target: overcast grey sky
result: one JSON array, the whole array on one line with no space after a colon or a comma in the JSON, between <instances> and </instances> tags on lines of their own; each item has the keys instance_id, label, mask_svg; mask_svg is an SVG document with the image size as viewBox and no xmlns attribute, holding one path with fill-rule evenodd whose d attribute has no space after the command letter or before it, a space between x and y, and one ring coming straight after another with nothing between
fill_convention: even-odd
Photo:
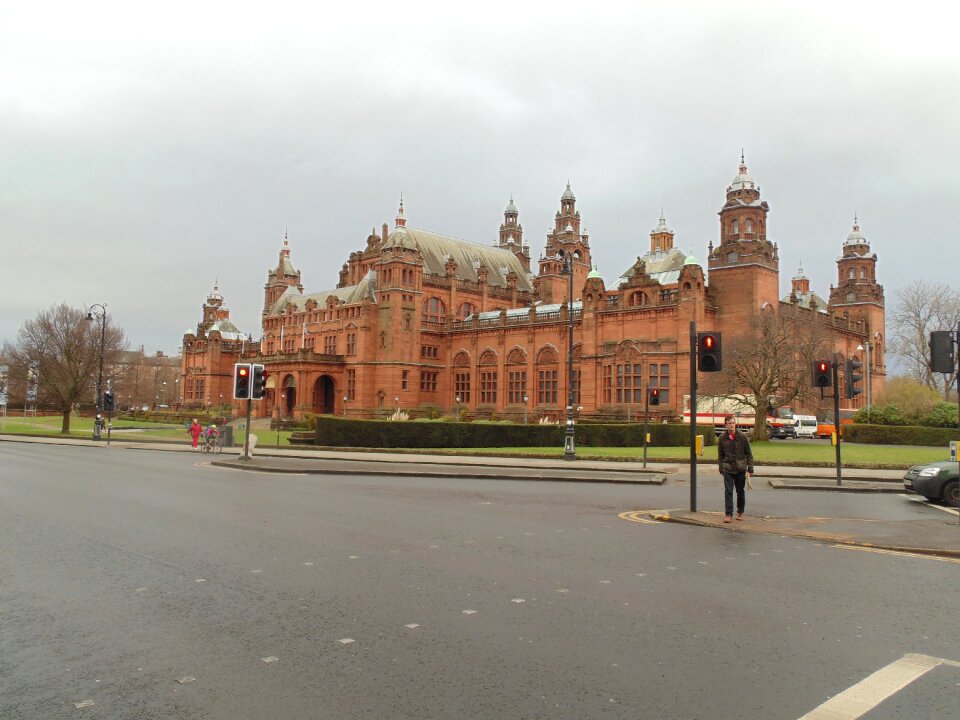
<instances>
[{"instance_id":1,"label":"overcast grey sky","mask_svg":"<svg viewBox=\"0 0 960 720\"><path fill-rule=\"evenodd\" d=\"M567 180L571 182L600 273L609 285L645 250L662 208L681 248L703 260L708 241L718 239L717 214L744 148L749 169L771 207L767 235L780 245L782 294L801 261L815 291L826 298L854 212L879 259L878 276L892 305L897 289L917 279L956 284L960 206L960 43L956 42L957 12L950 3L605 3L369 3L40 2L0 9L0 339L14 340L19 325L53 303L105 303L133 345L175 353L216 279L238 326L258 337L263 285L286 231L307 292L333 288L349 251L363 248L370 229L393 220L402 191L409 225L477 242L493 243L512 193L534 258L540 255Z\"/></svg>"}]
</instances>

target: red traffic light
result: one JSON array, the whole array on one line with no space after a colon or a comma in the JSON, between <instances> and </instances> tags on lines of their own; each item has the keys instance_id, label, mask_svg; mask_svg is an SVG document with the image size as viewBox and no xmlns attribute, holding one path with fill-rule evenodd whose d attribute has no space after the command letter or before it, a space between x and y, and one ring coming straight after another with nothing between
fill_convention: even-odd
<instances>
[{"instance_id":1,"label":"red traffic light","mask_svg":"<svg viewBox=\"0 0 960 720\"><path fill-rule=\"evenodd\" d=\"M248 373L248 368L242 366L238 368L238 374L241 376L246 376Z\"/></svg>"},{"instance_id":2,"label":"red traffic light","mask_svg":"<svg viewBox=\"0 0 960 720\"><path fill-rule=\"evenodd\" d=\"M703 345L705 349L712 349L715 343L714 339L712 335L706 335L703 340Z\"/></svg>"}]
</instances>

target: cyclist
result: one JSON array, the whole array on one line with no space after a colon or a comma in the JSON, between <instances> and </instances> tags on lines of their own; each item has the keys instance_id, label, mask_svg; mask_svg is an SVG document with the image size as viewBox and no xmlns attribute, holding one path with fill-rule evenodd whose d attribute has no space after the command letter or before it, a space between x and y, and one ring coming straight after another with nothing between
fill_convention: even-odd
<instances>
[{"instance_id":1,"label":"cyclist","mask_svg":"<svg viewBox=\"0 0 960 720\"><path fill-rule=\"evenodd\" d=\"M220 433L215 424L211 424L204 433L208 451L215 448L219 441Z\"/></svg>"}]
</instances>

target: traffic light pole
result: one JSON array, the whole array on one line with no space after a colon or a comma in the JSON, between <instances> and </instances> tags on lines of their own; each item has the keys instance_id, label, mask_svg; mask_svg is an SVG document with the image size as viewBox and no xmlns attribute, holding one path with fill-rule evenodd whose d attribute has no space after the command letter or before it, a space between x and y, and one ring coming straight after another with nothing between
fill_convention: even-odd
<instances>
[{"instance_id":1,"label":"traffic light pole","mask_svg":"<svg viewBox=\"0 0 960 720\"><path fill-rule=\"evenodd\" d=\"M697 464L696 445L697 423L697 351L698 345L696 327L696 322L691 319L690 324L690 512L697 512Z\"/></svg>"},{"instance_id":2,"label":"traffic light pole","mask_svg":"<svg viewBox=\"0 0 960 720\"><path fill-rule=\"evenodd\" d=\"M241 460L248 461L251 459L249 453L250 432L250 428L252 413L252 400L248 399L247 401L246 424L246 428L243 455L242 453Z\"/></svg>"},{"instance_id":3,"label":"traffic light pole","mask_svg":"<svg viewBox=\"0 0 960 720\"><path fill-rule=\"evenodd\" d=\"M840 435L840 397L839 374L839 355L835 352L833 356L832 369L834 412L834 440L835 446L837 486L841 486L842 482Z\"/></svg>"},{"instance_id":4,"label":"traffic light pole","mask_svg":"<svg viewBox=\"0 0 960 720\"><path fill-rule=\"evenodd\" d=\"M644 412L643 437L643 468L646 468L647 462L647 441L648 427L649 405L650 390L649 386L644 394L645 401Z\"/></svg>"}]
</instances>

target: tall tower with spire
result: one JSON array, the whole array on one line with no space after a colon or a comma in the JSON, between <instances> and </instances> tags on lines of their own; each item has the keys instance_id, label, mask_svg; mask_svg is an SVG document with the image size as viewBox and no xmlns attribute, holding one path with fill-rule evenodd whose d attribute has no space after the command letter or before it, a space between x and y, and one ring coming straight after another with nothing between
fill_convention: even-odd
<instances>
[{"instance_id":1,"label":"tall tower with spire","mask_svg":"<svg viewBox=\"0 0 960 720\"><path fill-rule=\"evenodd\" d=\"M267 312L286 290L291 286L296 286L302 293L301 272L293 266L290 256L290 248L286 231L284 241L279 253L278 263L276 267L268 271L268 278L265 286L265 293L264 312Z\"/></svg>"},{"instance_id":2,"label":"tall tower with spire","mask_svg":"<svg viewBox=\"0 0 960 720\"><path fill-rule=\"evenodd\" d=\"M518 220L518 211L511 194L509 202L504 213L504 222L500 225L498 247L510 249L529 273L530 261L529 246L523 245L523 229Z\"/></svg>"},{"instance_id":3,"label":"tall tower with spire","mask_svg":"<svg viewBox=\"0 0 960 720\"><path fill-rule=\"evenodd\" d=\"M876 275L877 254L871 252L869 243L861 231L857 216L842 248L842 256L837 260L838 272L838 284L830 292L830 308L838 313L846 314L852 319L864 319L873 330L884 327L884 288L877 282Z\"/></svg>"},{"instance_id":4,"label":"tall tower with spire","mask_svg":"<svg viewBox=\"0 0 960 720\"><path fill-rule=\"evenodd\" d=\"M719 245L710 244L708 261L710 290L718 309L718 318L728 327L746 327L759 309L767 305L776 307L779 299L779 259L777 246L768 240L766 223L769 207L766 201L761 200L760 188L750 176L742 154L738 172L726 190L726 202L719 212L721 233Z\"/></svg>"},{"instance_id":5,"label":"tall tower with spire","mask_svg":"<svg viewBox=\"0 0 960 720\"><path fill-rule=\"evenodd\" d=\"M566 188L561 197L561 206L555 217L555 226L547 235L545 253L539 262L538 286L540 297L545 303L560 303L567 299L569 279L563 272L563 263L560 254L573 256L574 299L578 298L588 275L592 268L589 241L589 237L585 230L581 232L580 212L576 210L576 199L568 181Z\"/></svg>"}]
</instances>

